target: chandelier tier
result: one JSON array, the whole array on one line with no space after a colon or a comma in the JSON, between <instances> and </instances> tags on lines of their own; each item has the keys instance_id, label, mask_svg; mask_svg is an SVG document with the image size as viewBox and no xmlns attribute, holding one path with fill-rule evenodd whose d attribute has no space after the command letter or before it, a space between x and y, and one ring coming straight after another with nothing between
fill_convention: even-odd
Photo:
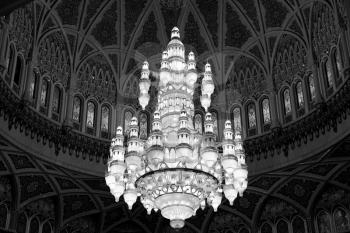
<instances>
[{"instance_id":1,"label":"chandelier tier","mask_svg":"<svg viewBox=\"0 0 350 233\"><path fill-rule=\"evenodd\" d=\"M175 27L171 33L171 40L162 55L161 66L159 76L157 109L154 113L150 135L147 140L140 139L138 122L136 117L132 118L128 129L127 146L124 146L124 138L122 126L117 128L116 135L112 140L106 176L106 182L117 202L122 194L130 210L136 201L138 196L149 214L153 211L161 211L162 216L170 220L170 225L174 228L183 228L185 220L196 214L198 208L205 208L208 204L216 211L222 200L222 192L232 205L238 193L241 197L247 186L247 170L240 131L233 132L230 120L225 121L223 142L217 142L212 116L208 111L211 101L211 96L214 91L214 86L210 64L206 63L201 86L201 104L206 111L204 123L204 133L194 129L193 124L194 109L193 98L194 86L199 75L196 69L195 56L193 52L189 52L187 62L185 60L185 48L180 39L179 29ZM143 65L139 84L140 90L139 102L143 109L147 106L150 98L148 93L151 83L149 78L150 72L147 60ZM222 146L222 155L218 151L218 146Z\"/></svg>"}]
</instances>

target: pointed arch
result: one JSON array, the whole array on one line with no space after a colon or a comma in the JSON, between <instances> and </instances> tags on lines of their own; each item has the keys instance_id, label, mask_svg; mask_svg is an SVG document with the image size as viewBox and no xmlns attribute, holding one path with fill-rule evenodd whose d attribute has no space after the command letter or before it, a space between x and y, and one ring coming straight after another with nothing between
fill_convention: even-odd
<instances>
[{"instance_id":1,"label":"pointed arch","mask_svg":"<svg viewBox=\"0 0 350 233\"><path fill-rule=\"evenodd\" d=\"M350 231L350 216L349 211L348 211L341 207L338 207L334 209L333 214L333 218L336 232L346 232Z\"/></svg>"},{"instance_id":2,"label":"pointed arch","mask_svg":"<svg viewBox=\"0 0 350 233\"><path fill-rule=\"evenodd\" d=\"M322 210L317 213L315 221L316 224L315 224L318 231L318 233L329 233L334 231L332 231L331 222L331 215L327 212L323 210Z\"/></svg>"},{"instance_id":3,"label":"pointed arch","mask_svg":"<svg viewBox=\"0 0 350 233\"><path fill-rule=\"evenodd\" d=\"M124 118L123 116L124 122L124 133L127 134L128 134L129 130L129 125L134 114L133 111L129 110L131 109L126 109L124 112Z\"/></svg>"},{"instance_id":4,"label":"pointed arch","mask_svg":"<svg viewBox=\"0 0 350 233\"><path fill-rule=\"evenodd\" d=\"M73 99L73 108L72 112L73 128L77 130L81 130L82 124L82 117L84 106L84 98L80 94L76 94Z\"/></svg>"},{"instance_id":5,"label":"pointed arch","mask_svg":"<svg viewBox=\"0 0 350 233\"><path fill-rule=\"evenodd\" d=\"M276 233L282 233L289 232L288 227L288 223L283 219L281 219L277 222L276 227Z\"/></svg>"},{"instance_id":6,"label":"pointed arch","mask_svg":"<svg viewBox=\"0 0 350 233\"><path fill-rule=\"evenodd\" d=\"M306 233L306 225L305 220L300 216L299 215L295 216L292 220L291 227L292 225L292 232L295 233Z\"/></svg>"},{"instance_id":7,"label":"pointed arch","mask_svg":"<svg viewBox=\"0 0 350 233\"><path fill-rule=\"evenodd\" d=\"M140 132L139 134L141 139L147 139L149 131L149 114L147 112L143 111L141 111L139 115L139 126Z\"/></svg>"},{"instance_id":8,"label":"pointed arch","mask_svg":"<svg viewBox=\"0 0 350 233\"><path fill-rule=\"evenodd\" d=\"M304 96L303 84L302 80L298 79L297 79L295 83L293 88L294 88L295 103L296 109L297 117L300 117L305 114L305 103Z\"/></svg>"},{"instance_id":9,"label":"pointed arch","mask_svg":"<svg viewBox=\"0 0 350 233\"><path fill-rule=\"evenodd\" d=\"M272 224L268 222L266 222L262 224L260 228L260 233L269 233L273 232Z\"/></svg>"},{"instance_id":10,"label":"pointed arch","mask_svg":"<svg viewBox=\"0 0 350 233\"><path fill-rule=\"evenodd\" d=\"M62 108L63 100L62 100L64 95L63 94L63 88L58 84L57 83L54 87L53 91L52 108L52 119L56 121L60 121L60 119Z\"/></svg>"},{"instance_id":11,"label":"pointed arch","mask_svg":"<svg viewBox=\"0 0 350 233\"><path fill-rule=\"evenodd\" d=\"M111 130L111 119L112 114L110 105L105 103L106 104L102 104L101 111L101 137L106 139L110 138Z\"/></svg>"},{"instance_id":12,"label":"pointed arch","mask_svg":"<svg viewBox=\"0 0 350 233\"><path fill-rule=\"evenodd\" d=\"M270 130L271 124L272 123L271 119L270 102L268 97L264 95L263 97L262 95L260 102L260 107L261 113L260 113L262 121L262 128L264 132L266 132Z\"/></svg>"},{"instance_id":13,"label":"pointed arch","mask_svg":"<svg viewBox=\"0 0 350 233\"><path fill-rule=\"evenodd\" d=\"M87 105L86 107L87 111L86 118L86 133L91 134L89 135L94 135L96 134L97 120L97 102L92 99L91 99L87 101Z\"/></svg>"},{"instance_id":14,"label":"pointed arch","mask_svg":"<svg viewBox=\"0 0 350 233\"><path fill-rule=\"evenodd\" d=\"M247 123L247 136L253 136L257 134L258 130L257 120L256 111L256 106L254 102L252 101L248 101L245 108Z\"/></svg>"},{"instance_id":15,"label":"pointed arch","mask_svg":"<svg viewBox=\"0 0 350 233\"><path fill-rule=\"evenodd\" d=\"M282 110L283 115L284 123L287 123L291 121L293 117L292 116L292 108L290 88L288 87L283 87L281 91L281 100Z\"/></svg>"}]
</instances>

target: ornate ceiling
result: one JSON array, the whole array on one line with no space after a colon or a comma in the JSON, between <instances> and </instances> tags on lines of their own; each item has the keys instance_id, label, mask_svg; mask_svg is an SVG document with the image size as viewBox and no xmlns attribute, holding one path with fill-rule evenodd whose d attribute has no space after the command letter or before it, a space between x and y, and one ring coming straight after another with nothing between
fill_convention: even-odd
<instances>
[{"instance_id":1,"label":"ornate ceiling","mask_svg":"<svg viewBox=\"0 0 350 233\"><path fill-rule=\"evenodd\" d=\"M98 73L105 75L108 82L117 87L118 93L125 93L133 83L134 75L138 76L138 69L144 60L148 59L154 71L159 67L160 55L167 45L171 28L176 25L181 29L182 39L187 49L195 52L199 61L197 67L202 68L204 63L208 60L212 63L216 78L217 92L223 90L228 78L250 71L260 77L254 85L250 84L249 90L243 90L244 93L262 92L270 87L274 64L279 53L293 42L297 42L302 54L311 49L312 36L311 31L315 17L318 17L318 9L323 8L335 9L338 1L291 0L187 0L182 2L178 8L169 7L164 0L35 0L30 11L34 24L34 52L36 47L39 55L45 40L54 43L67 54L71 71L73 76L85 71L87 64Z\"/></svg>"}]
</instances>

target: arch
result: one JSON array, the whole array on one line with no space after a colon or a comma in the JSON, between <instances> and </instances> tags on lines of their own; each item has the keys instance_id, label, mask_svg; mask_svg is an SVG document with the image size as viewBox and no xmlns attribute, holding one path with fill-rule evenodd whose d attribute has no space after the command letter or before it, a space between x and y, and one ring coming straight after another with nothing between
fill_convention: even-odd
<instances>
[{"instance_id":1,"label":"arch","mask_svg":"<svg viewBox=\"0 0 350 233\"><path fill-rule=\"evenodd\" d=\"M122 96L133 98L137 98L139 94L139 83L138 78L136 74L138 73L136 72L129 77L127 82L124 84L123 93L124 95Z\"/></svg>"},{"instance_id":2,"label":"arch","mask_svg":"<svg viewBox=\"0 0 350 233\"><path fill-rule=\"evenodd\" d=\"M29 92L29 97L33 106L35 106L37 101L38 95L38 91L39 79L40 77L38 72L35 69L31 72L33 72L33 75L31 81L30 79Z\"/></svg>"},{"instance_id":3,"label":"arch","mask_svg":"<svg viewBox=\"0 0 350 233\"><path fill-rule=\"evenodd\" d=\"M60 117L62 105L63 92L61 87L60 86L56 84L54 87L53 91L52 108L52 119L56 121L59 121L60 119Z\"/></svg>"},{"instance_id":4,"label":"arch","mask_svg":"<svg viewBox=\"0 0 350 233\"><path fill-rule=\"evenodd\" d=\"M266 222L262 224L260 228L260 233L269 233L273 232L272 229L272 225L268 222Z\"/></svg>"},{"instance_id":5,"label":"arch","mask_svg":"<svg viewBox=\"0 0 350 233\"><path fill-rule=\"evenodd\" d=\"M307 83L308 89L307 87L308 92L308 96L309 102L314 103L316 100L316 91L314 75L315 74L311 73L307 76Z\"/></svg>"},{"instance_id":6,"label":"arch","mask_svg":"<svg viewBox=\"0 0 350 233\"><path fill-rule=\"evenodd\" d=\"M45 233L52 233L53 231L52 225L51 225L50 221L46 221L43 225L42 227L42 231L40 232Z\"/></svg>"},{"instance_id":7,"label":"arch","mask_svg":"<svg viewBox=\"0 0 350 233\"><path fill-rule=\"evenodd\" d=\"M195 112L193 123L194 121L194 129L198 131L201 134L203 131L203 114L199 112L197 112L196 114Z\"/></svg>"},{"instance_id":8,"label":"arch","mask_svg":"<svg viewBox=\"0 0 350 233\"><path fill-rule=\"evenodd\" d=\"M10 83L12 79L12 76L15 63L16 51L15 46L12 42L11 44L10 42L9 49L7 68L6 76L5 78L8 83Z\"/></svg>"},{"instance_id":9,"label":"arch","mask_svg":"<svg viewBox=\"0 0 350 233\"><path fill-rule=\"evenodd\" d=\"M23 73L24 67L24 59L22 55L21 54L17 54L15 66L14 70L13 81L13 88L16 93L19 94L21 86Z\"/></svg>"},{"instance_id":10,"label":"arch","mask_svg":"<svg viewBox=\"0 0 350 233\"><path fill-rule=\"evenodd\" d=\"M332 89L334 82L334 78L332 62L330 58L328 56L327 58L323 60L321 64L322 64L323 76L326 92L327 95L331 94L333 90Z\"/></svg>"},{"instance_id":11,"label":"arch","mask_svg":"<svg viewBox=\"0 0 350 233\"><path fill-rule=\"evenodd\" d=\"M233 127L234 131L242 131L242 114L241 107L237 105L235 105L232 107L231 114L231 120L233 123Z\"/></svg>"},{"instance_id":12,"label":"arch","mask_svg":"<svg viewBox=\"0 0 350 233\"><path fill-rule=\"evenodd\" d=\"M295 216L292 220L292 225L291 223L292 228L292 232L295 233L306 233L306 228L304 219L297 215L298 216Z\"/></svg>"},{"instance_id":13,"label":"arch","mask_svg":"<svg viewBox=\"0 0 350 233\"><path fill-rule=\"evenodd\" d=\"M139 115L139 124L140 132L139 134L141 139L147 139L148 134L149 130L149 116L146 111L141 111Z\"/></svg>"},{"instance_id":14,"label":"arch","mask_svg":"<svg viewBox=\"0 0 350 233\"><path fill-rule=\"evenodd\" d=\"M38 219L35 217L30 220L29 233L38 233L39 231L39 223L40 223Z\"/></svg>"},{"instance_id":15,"label":"arch","mask_svg":"<svg viewBox=\"0 0 350 233\"><path fill-rule=\"evenodd\" d=\"M97 103L93 100L91 99L87 101L86 109L87 107L86 116L86 132L91 135L95 135L96 131L97 111Z\"/></svg>"},{"instance_id":16,"label":"arch","mask_svg":"<svg viewBox=\"0 0 350 233\"><path fill-rule=\"evenodd\" d=\"M73 99L73 103L72 108L73 106L72 115L73 125L74 129L79 130L81 130L82 120L83 109L84 107L83 102L84 104L84 99L81 95L77 94L75 94Z\"/></svg>"},{"instance_id":17,"label":"arch","mask_svg":"<svg viewBox=\"0 0 350 233\"><path fill-rule=\"evenodd\" d=\"M42 80L40 92L40 112L47 115L48 111L50 92L50 82L48 78L46 77L45 76Z\"/></svg>"},{"instance_id":18,"label":"arch","mask_svg":"<svg viewBox=\"0 0 350 233\"><path fill-rule=\"evenodd\" d=\"M216 136L217 138L219 137L218 126L218 113L215 109L211 109L210 112L212 114L213 126L213 132Z\"/></svg>"},{"instance_id":19,"label":"arch","mask_svg":"<svg viewBox=\"0 0 350 233\"><path fill-rule=\"evenodd\" d=\"M257 121L256 110L256 106L254 102L252 101L248 101L246 104L245 111L246 111L247 127L247 134L248 136L252 136L257 134Z\"/></svg>"},{"instance_id":20,"label":"arch","mask_svg":"<svg viewBox=\"0 0 350 233\"><path fill-rule=\"evenodd\" d=\"M276 226L276 232L278 233L282 233L289 232L288 228L288 224L285 220L281 219L282 220L279 220Z\"/></svg>"},{"instance_id":21,"label":"arch","mask_svg":"<svg viewBox=\"0 0 350 233\"><path fill-rule=\"evenodd\" d=\"M332 232L331 223L331 217L329 213L323 210L322 210L318 212L316 216L316 225L318 232L319 233L330 233Z\"/></svg>"},{"instance_id":22,"label":"arch","mask_svg":"<svg viewBox=\"0 0 350 233\"><path fill-rule=\"evenodd\" d=\"M17 233L26 233L27 229L27 217L23 211L22 213L20 213L17 219L17 223L16 230Z\"/></svg>"},{"instance_id":23,"label":"arch","mask_svg":"<svg viewBox=\"0 0 350 233\"><path fill-rule=\"evenodd\" d=\"M107 140L110 136L111 122L111 108L109 104L103 104L101 108L101 137L103 138L107 138Z\"/></svg>"},{"instance_id":24,"label":"arch","mask_svg":"<svg viewBox=\"0 0 350 233\"><path fill-rule=\"evenodd\" d=\"M134 114L132 113L134 112L129 109L126 109L124 112L124 125L123 129L124 127L124 132L127 133L129 132L129 126L131 119L132 118Z\"/></svg>"},{"instance_id":25,"label":"arch","mask_svg":"<svg viewBox=\"0 0 350 233\"><path fill-rule=\"evenodd\" d=\"M260 101L260 105L261 113L260 113L262 121L263 131L265 132L269 130L271 126L271 116L270 105L269 98L266 96L262 96Z\"/></svg>"},{"instance_id":26,"label":"arch","mask_svg":"<svg viewBox=\"0 0 350 233\"><path fill-rule=\"evenodd\" d=\"M290 88L288 87L283 87L281 93L281 102L282 106L283 114L284 123L287 123L291 121L292 119L292 106L291 101Z\"/></svg>"},{"instance_id":27,"label":"arch","mask_svg":"<svg viewBox=\"0 0 350 233\"><path fill-rule=\"evenodd\" d=\"M346 232L350 231L350 214L346 210L341 207L336 207L333 212L333 216L334 224L336 232Z\"/></svg>"},{"instance_id":28,"label":"arch","mask_svg":"<svg viewBox=\"0 0 350 233\"><path fill-rule=\"evenodd\" d=\"M341 82L343 69L344 67L344 61L342 53L342 47L340 42L339 41L338 46L331 50L331 53L332 63L334 67L334 69L336 85L339 85Z\"/></svg>"},{"instance_id":29,"label":"arch","mask_svg":"<svg viewBox=\"0 0 350 233\"><path fill-rule=\"evenodd\" d=\"M299 79L296 80L294 87L295 103L297 114L298 118L299 117L305 114L305 106L304 95L302 81Z\"/></svg>"}]
</instances>

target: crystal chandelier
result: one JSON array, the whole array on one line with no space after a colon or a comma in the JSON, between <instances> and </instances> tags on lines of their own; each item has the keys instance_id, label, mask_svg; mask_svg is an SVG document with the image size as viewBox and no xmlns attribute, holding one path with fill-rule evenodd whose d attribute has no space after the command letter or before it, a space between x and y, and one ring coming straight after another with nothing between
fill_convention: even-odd
<instances>
[{"instance_id":1,"label":"crystal chandelier","mask_svg":"<svg viewBox=\"0 0 350 233\"><path fill-rule=\"evenodd\" d=\"M208 111L211 101L211 96L214 90L211 68L209 62L205 66L205 70L201 85L202 94L200 100L202 105L206 111L203 135L193 128L194 107L193 100L194 85L199 75L196 70L196 63L194 53L190 52L186 63L184 46L180 39L179 29L175 27L171 33L171 40L162 55L158 91L158 105L154 113L150 135L146 141L139 138L139 128L137 118L133 117L130 123L128 133L127 146L125 147L122 127L117 128L116 135L112 140L106 176L106 182L117 202L122 194L130 210L136 201L138 196L149 214L153 211L161 211L162 216L170 220L170 225L174 228L183 228L185 220L196 214L198 207L205 208L208 204L216 211L221 202L223 193L232 205L238 193L241 197L247 186L247 170L240 132L233 132L231 122L226 120L224 130L224 138L222 142L217 142L214 132L214 123L211 115ZM148 92L151 84L149 77L149 64L144 61L139 85L140 89L139 102L144 110L150 99ZM222 155L218 150L218 146L222 146Z\"/></svg>"}]
</instances>

